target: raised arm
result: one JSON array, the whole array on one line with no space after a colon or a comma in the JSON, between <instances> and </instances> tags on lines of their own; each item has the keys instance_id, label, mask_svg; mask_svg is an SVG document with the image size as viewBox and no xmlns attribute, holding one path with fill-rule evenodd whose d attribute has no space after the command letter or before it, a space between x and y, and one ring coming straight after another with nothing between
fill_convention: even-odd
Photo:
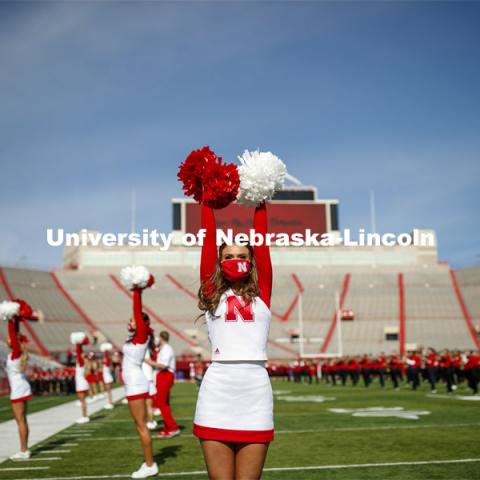
<instances>
[{"instance_id":1,"label":"raised arm","mask_svg":"<svg viewBox=\"0 0 480 480\"><path fill-rule=\"evenodd\" d=\"M77 362L80 367L84 367L84 363L85 365L82 349L82 344L77 343L76 346L76 348Z\"/></svg>"},{"instance_id":2,"label":"raised arm","mask_svg":"<svg viewBox=\"0 0 480 480\"><path fill-rule=\"evenodd\" d=\"M133 292L133 315L136 327L135 335L132 341L133 344L143 344L147 341L148 337L148 332L146 324L143 318L142 311L142 298L141 300L142 290L140 289L134 289Z\"/></svg>"},{"instance_id":3,"label":"raised arm","mask_svg":"<svg viewBox=\"0 0 480 480\"><path fill-rule=\"evenodd\" d=\"M258 274L260 297L269 309L270 307L272 286L272 267L269 247L265 242L260 245L254 247L254 253ZM264 203L256 207L254 217L254 229L256 233L261 233L264 239L267 233L268 227L266 204Z\"/></svg>"},{"instance_id":4,"label":"raised arm","mask_svg":"<svg viewBox=\"0 0 480 480\"><path fill-rule=\"evenodd\" d=\"M110 356L108 351L105 351L104 354L104 362L105 366L110 367L112 363L111 360Z\"/></svg>"},{"instance_id":5,"label":"raised arm","mask_svg":"<svg viewBox=\"0 0 480 480\"><path fill-rule=\"evenodd\" d=\"M208 293L209 289L213 287L210 280L215 271L217 260L216 229L215 217L214 214L213 209L202 204L201 227L206 230L206 234L202 248L200 270L200 281L202 286L208 290L203 293Z\"/></svg>"},{"instance_id":6,"label":"raised arm","mask_svg":"<svg viewBox=\"0 0 480 480\"><path fill-rule=\"evenodd\" d=\"M17 320L8 320L8 327L9 337L11 345L12 351L12 360L20 358L21 354L21 348L20 343L18 339L18 327Z\"/></svg>"}]
</instances>

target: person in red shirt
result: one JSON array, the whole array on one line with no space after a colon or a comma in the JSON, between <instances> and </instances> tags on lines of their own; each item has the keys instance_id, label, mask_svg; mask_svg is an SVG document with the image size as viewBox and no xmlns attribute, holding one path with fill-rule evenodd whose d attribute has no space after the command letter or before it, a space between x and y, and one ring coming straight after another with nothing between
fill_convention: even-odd
<instances>
[{"instance_id":1,"label":"person in red shirt","mask_svg":"<svg viewBox=\"0 0 480 480\"><path fill-rule=\"evenodd\" d=\"M379 378L379 382L382 389L383 388L385 387L385 381L384 379L385 375L385 371L387 362L386 359L384 352L381 352L381 353L377 358L375 362L376 371Z\"/></svg>"},{"instance_id":2,"label":"person in red shirt","mask_svg":"<svg viewBox=\"0 0 480 480\"><path fill-rule=\"evenodd\" d=\"M409 382L411 385L413 390L416 390L420 385L420 378L419 376L422 360L417 351L413 351L407 358L407 374Z\"/></svg>"},{"instance_id":3,"label":"person in red shirt","mask_svg":"<svg viewBox=\"0 0 480 480\"><path fill-rule=\"evenodd\" d=\"M453 384L452 386L453 390L456 390L458 385L462 383L464 379L463 376L463 370L462 355L460 351L457 351L453 356L452 365L453 363Z\"/></svg>"},{"instance_id":4,"label":"person in red shirt","mask_svg":"<svg viewBox=\"0 0 480 480\"><path fill-rule=\"evenodd\" d=\"M440 365L441 375L445 382L447 386L447 393L453 393L453 365L451 356L448 350L444 350L441 355L439 365Z\"/></svg>"},{"instance_id":5,"label":"person in red shirt","mask_svg":"<svg viewBox=\"0 0 480 480\"><path fill-rule=\"evenodd\" d=\"M359 366L358 361L356 357L352 357L349 362L347 367L349 371L353 386L355 386L358 384L359 376Z\"/></svg>"},{"instance_id":6,"label":"person in red shirt","mask_svg":"<svg viewBox=\"0 0 480 480\"><path fill-rule=\"evenodd\" d=\"M399 390L399 380L402 376L402 372L403 364L399 359L397 355L392 355L389 359L388 364L390 372L390 376L393 386L394 390Z\"/></svg>"},{"instance_id":7,"label":"person in red shirt","mask_svg":"<svg viewBox=\"0 0 480 480\"><path fill-rule=\"evenodd\" d=\"M426 376L430 384L432 393L436 393L436 383L438 371L438 366L439 364L435 350L433 348L429 348L427 354L425 361Z\"/></svg>"},{"instance_id":8,"label":"person in red shirt","mask_svg":"<svg viewBox=\"0 0 480 480\"><path fill-rule=\"evenodd\" d=\"M342 358L341 358L337 361L336 366L337 364L337 370L341 380L342 386L346 386L347 374L347 365L346 361Z\"/></svg>"},{"instance_id":9,"label":"person in red shirt","mask_svg":"<svg viewBox=\"0 0 480 480\"><path fill-rule=\"evenodd\" d=\"M364 355L360 362L361 374L364 381L364 383L365 387L369 387L371 381L372 363L371 358L368 357L370 356Z\"/></svg>"},{"instance_id":10,"label":"person in red shirt","mask_svg":"<svg viewBox=\"0 0 480 480\"><path fill-rule=\"evenodd\" d=\"M480 358L477 352L472 351L468 351L466 357L467 357L467 361L465 365L465 375L467 379L469 388L471 389L474 395L478 394L479 373L480 367Z\"/></svg>"}]
</instances>

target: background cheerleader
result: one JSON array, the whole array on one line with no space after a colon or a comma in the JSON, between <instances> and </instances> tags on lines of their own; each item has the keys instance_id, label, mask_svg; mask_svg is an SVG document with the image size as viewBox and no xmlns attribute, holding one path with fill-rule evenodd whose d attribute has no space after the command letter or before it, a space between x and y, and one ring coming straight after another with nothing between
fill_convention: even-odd
<instances>
[{"instance_id":1,"label":"background cheerleader","mask_svg":"<svg viewBox=\"0 0 480 480\"><path fill-rule=\"evenodd\" d=\"M151 362L156 362L157 353L155 348L154 333L152 329L152 333L149 339L149 344L146 353L144 361L142 365L142 369L149 382L149 394L146 400L147 418L147 427L149 430L153 430L157 427L157 423L154 418L154 410L153 401L157 393L156 382L156 372Z\"/></svg>"},{"instance_id":2,"label":"background cheerleader","mask_svg":"<svg viewBox=\"0 0 480 480\"><path fill-rule=\"evenodd\" d=\"M85 369L85 360L83 355L82 346L88 345L89 341L88 338L84 332L72 332L70 338L72 344L76 346L76 356L75 379L75 388L81 407L81 417L75 422L78 424L88 423L90 420L87 414L87 407L86 396L89 391L89 385L86 378Z\"/></svg>"},{"instance_id":3,"label":"background cheerleader","mask_svg":"<svg viewBox=\"0 0 480 480\"><path fill-rule=\"evenodd\" d=\"M27 402L32 396L31 388L25 376L25 370L28 360L28 353L25 346L28 341L25 336L21 335L19 331L19 323L21 319L27 319L31 317L32 313L31 307L22 300L16 300L12 302L5 301L0 304L0 318L8 321L8 341L11 351L8 356L6 367L8 379L10 387L10 399L14 415L18 429L20 444L20 451L9 458L13 460L26 460L30 458L31 454L28 448L29 428L27 418Z\"/></svg>"},{"instance_id":4,"label":"background cheerleader","mask_svg":"<svg viewBox=\"0 0 480 480\"><path fill-rule=\"evenodd\" d=\"M149 382L142 370L142 366L149 343L153 337L148 315L142 312L142 302L141 297L143 289L150 287L154 284L154 279L144 267L125 267L121 273L121 280L123 285L133 292L133 317L130 321L128 328L132 334L127 340L123 347L123 355L122 370L126 396L130 412L133 419L142 445L145 461L138 470L132 474L132 478L144 478L158 474L158 467L153 458L152 445L152 440L146 424L146 400L149 395Z\"/></svg>"},{"instance_id":5,"label":"background cheerleader","mask_svg":"<svg viewBox=\"0 0 480 480\"><path fill-rule=\"evenodd\" d=\"M95 357L94 352L89 352L86 358L85 365L86 379L88 383L89 387L89 398L87 399L87 403L90 403L98 399L98 391L97 387L98 379L98 363Z\"/></svg>"},{"instance_id":6,"label":"background cheerleader","mask_svg":"<svg viewBox=\"0 0 480 480\"><path fill-rule=\"evenodd\" d=\"M113 345L109 342L105 342L100 345L100 349L103 354L102 371L102 377L103 383L107 396L107 403L104 408L107 409L113 409L114 407L112 399L111 387L114 382L111 369L112 365L112 362L110 357L110 353L113 349Z\"/></svg>"}]
</instances>

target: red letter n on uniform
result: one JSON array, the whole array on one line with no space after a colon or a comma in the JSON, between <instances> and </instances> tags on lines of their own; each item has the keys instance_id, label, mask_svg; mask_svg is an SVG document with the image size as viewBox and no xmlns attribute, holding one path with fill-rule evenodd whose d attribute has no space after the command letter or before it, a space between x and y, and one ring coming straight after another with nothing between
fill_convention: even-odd
<instances>
[{"instance_id":1,"label":"red letter n on uniform","mask_svg":"<svg viewBox=\"0 0 480 480\"><path fill-rule=\"evenodd\" d=\"M244 322L254 322L254 315L253 310L252 303L246 304L242 300L235 296L228 296L227 299L227 308L225 320L227 322L234 322L238 321L238 316L239 314Z\"/></svg>"}]
</instances>

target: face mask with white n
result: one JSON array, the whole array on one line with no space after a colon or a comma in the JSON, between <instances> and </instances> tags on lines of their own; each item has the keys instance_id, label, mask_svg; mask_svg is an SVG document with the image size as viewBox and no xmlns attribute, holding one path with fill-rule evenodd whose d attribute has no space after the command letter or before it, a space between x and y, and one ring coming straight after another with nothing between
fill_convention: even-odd
<instances>
[{"instance_id":1,"label":"face mask with white n","mask_svg":"<svg viewBox=\"0 0 480 480\"><path fill-rule=\"evenodd\" d=\"M251 262L247 260L243 259L230 259L221 261L221 268L224 278L228 281L233 282L237 282L246 278L250 275L251 266Z\"/></svg>"}]
</instances>

